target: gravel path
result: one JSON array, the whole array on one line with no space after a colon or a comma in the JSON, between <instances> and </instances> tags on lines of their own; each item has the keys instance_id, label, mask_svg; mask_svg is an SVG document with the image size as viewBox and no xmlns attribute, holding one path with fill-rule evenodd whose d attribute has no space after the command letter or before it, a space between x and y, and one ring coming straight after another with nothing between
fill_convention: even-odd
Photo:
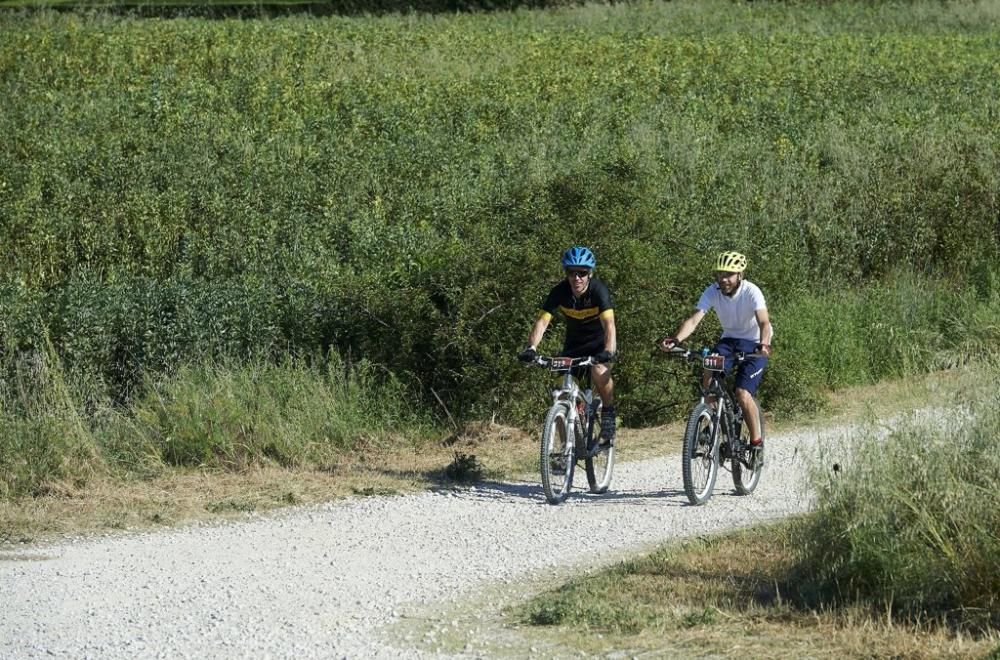
<instances>
[{"instance_id":1,"label":"gravel path","mask_svg":"<svg viewBox=\"0 0 1000 660\"><path fill-rule=\"evenodd\" d=\"M677 456L618 464L610 493L600 496L575 491L561 507L546 504L538 483L483 483L466 490L356 499L250 518L242 522L64 543L16 552L0 552L0 658L304 658L357 657L400 658L438 657L434 630L445 630L447 622L414 638L398 633L405 619L433 621L467 601L512 584L529 590L571 569L596 567L665 541L779 518L806 509L809 499L804 479L809 457L837 431L770 437L767 467L757 492L749 498L733 496L730 474L721 471L712 502L702 508L686 505ZM470 642L451 654L471 658L489 654L489 639ZM568 545L579 550L558 558L554 549ZM586 490L586 477L580 469L575 482Z\"/></svg>"}]
</instances>

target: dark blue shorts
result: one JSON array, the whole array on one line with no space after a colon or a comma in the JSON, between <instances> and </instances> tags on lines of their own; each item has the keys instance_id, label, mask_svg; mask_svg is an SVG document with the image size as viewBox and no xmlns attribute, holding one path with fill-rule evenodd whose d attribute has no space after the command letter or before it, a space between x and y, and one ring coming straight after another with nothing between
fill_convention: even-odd
<instances>
[{"instance_id":1,"label":"dark blue shorts","mask_svg":"<svg viewBox=\"0 0 1000 660\"><path fill-rule=\"evenodd\" d=\"M761 382L764 371L769 359L765 357L754 357L745 360L738 366L735 376L735 387L748 391L751 395L755 395ZM727 374L731 371L735 362L734 354L738 352L751 353L756 350L758 342L752 340L729 338L721 338L714 351L726 357L725 366Z\"/></svg>"}]
</instances>

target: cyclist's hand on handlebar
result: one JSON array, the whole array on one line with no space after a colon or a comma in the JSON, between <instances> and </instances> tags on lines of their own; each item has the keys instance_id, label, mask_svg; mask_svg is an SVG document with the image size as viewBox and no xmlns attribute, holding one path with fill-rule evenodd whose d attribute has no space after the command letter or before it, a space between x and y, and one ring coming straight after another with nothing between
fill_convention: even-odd
<instances>
[{"instance_id":1,"label":"cyclist's hand on handlebar","mask_svg":"<svg viewBox=\"0 0 1000 660\"><path fill-rule=\"evenodd\" d=\"M666 336L657 342L658 347L663 351L668 351L674 348L679 344L678 340L674 337L670 336Z\"/></svg>"},{"instance_id":2,"label":"cyclist's hand on handlebar","mask_svg":"<svg viewBox=\"0 0 1000 660\"><path fill-rule=\"evenodd\" d=\"M770 344L764 343L759 343L756 347L756 352L764 355L765 356L770 357L772 352L772 348Z\"/></svg>"},{"instance_id":3,"label":"cyclist's hand on handlebar","mask_svg":"<svg viewBox=\"0 0 1000 660\"><path fill-rule=\"evenodd\" d=\"M528 346L517 355L517 358L523 362L529 363L535 361L538 356L537 350L533 347Z\"/></svg>"},{"instance_id":4,"label":"cyclist's hand on handlebar","mask_svg":"<svg viewBox=\"0 0 1000 660\"><path fill-rule=\"evenodd\" d=\"M609 363L614 361L616 357L616 353L609 351L605 350L598 353L593 356L594 360L599 363Z\"/></svg>"}]
</instances>

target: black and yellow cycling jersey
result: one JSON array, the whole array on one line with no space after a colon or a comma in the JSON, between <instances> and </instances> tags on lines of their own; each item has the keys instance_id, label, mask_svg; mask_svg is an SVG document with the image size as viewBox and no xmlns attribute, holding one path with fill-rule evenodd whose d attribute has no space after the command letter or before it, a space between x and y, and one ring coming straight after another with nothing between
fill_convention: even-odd
<instances>
[{"instance_id":1,"label":"black and yellow cycling jersey","mask_svg":"<svg viewBox=\"0 0 1000 660\"><path fill-rule=\"evenodd\" d=\"M541 315L550 318L558 313L562 315L566 324L566 336L564 342L564 351L587 345L598 345L597 351L602 350L605 333L601 318L613 317L613 306L611 296L605 284L592 276L586 291L578 298L574 297L568 280L563 280L552 288L542 306Z\"/></svg>"}]
</instances>

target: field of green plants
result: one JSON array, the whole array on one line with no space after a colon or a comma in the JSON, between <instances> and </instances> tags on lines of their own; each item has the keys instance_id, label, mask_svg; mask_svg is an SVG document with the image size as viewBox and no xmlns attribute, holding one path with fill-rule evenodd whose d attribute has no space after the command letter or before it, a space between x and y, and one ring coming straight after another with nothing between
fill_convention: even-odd
<instances>
[{"instance_id":1,"label":"field of green plants","mask_svg":"<svg viewBox=\"0 0 1000 660\"><path fill-rule=\"evenodd\" d=\"M268 460L290 465L319 463L359 441L402 431L427 438L449 424L492 417L510 423L533 424L544 404L545 382L514 360L547 288L559 278L558 256L570 243L591 245L615 297L622 355L616 370L621 413L629 426L676 419L690 395L690 376L650 357L652 342L687 314L708 281L715 252L743 250L772 310L776 351L764 390L765 407L786 415L821 402L824 390L957 364L998 347L1000 213L999 12L994 3L641 3L465 14L253 18L144 18L104 13L10 10L0 15L0 369L0 474L0 496L44 493L46 481L107 470L141 474L162 464L236 466ZM714 328L705 323L698 340L711 341ZM544 348L559 347L557 326Z\"/></svg>"}]
</instances>

